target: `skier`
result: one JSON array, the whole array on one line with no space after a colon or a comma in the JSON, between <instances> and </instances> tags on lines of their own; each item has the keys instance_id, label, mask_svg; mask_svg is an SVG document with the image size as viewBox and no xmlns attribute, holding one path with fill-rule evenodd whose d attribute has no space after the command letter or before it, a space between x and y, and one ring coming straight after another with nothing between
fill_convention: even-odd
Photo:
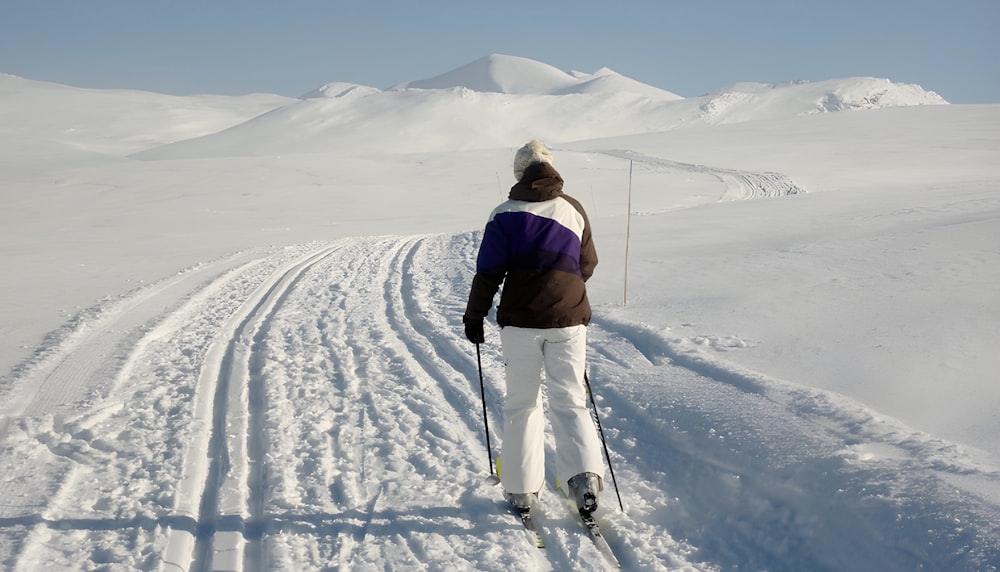
<instances>
[{"instance_id":1,"label":"skier","mask_svg":"<svg viewBox=\"0 0 1000 572\"><path fill-rule=\"evenodd\" d=\"M586 353L586 328L592 316L585 285L595 269L597 258L587 215L578 201L562 192L564 181L553 165L551 151L535 139L516 151L513 168L517 182L511 189L508 200L491 211L477 257L476 270L463 320L466 337L475 344L484 343L484 322L501 283L505 283L496 314L506 367L506 398L504 409L501 480L507 500L519 509L530 509L544 483L544 418L541 389L544 372L556 449L557 478L568 485L568 490L583 515L597 509L599 492L603 489L603 465L597 433L589 413L584 377Z\"/></svg>"}]
</instances>

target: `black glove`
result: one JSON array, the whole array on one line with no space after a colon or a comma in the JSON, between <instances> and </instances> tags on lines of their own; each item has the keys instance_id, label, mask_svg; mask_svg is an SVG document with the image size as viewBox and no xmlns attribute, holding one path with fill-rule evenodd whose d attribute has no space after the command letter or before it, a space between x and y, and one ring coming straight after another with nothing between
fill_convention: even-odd
<instances>
[{"instance_id":1,"label":"black glove","mask_svg":"<svg viewBox=\"0 0 1000 572\"><path fill-rule=\"evenodd\" d=\"M465 335L469 341L475 344L480 344L485 342L484 331L484 320L480 318L463 317L463 322L465 326Z\"/></svg>"}]
</instances>

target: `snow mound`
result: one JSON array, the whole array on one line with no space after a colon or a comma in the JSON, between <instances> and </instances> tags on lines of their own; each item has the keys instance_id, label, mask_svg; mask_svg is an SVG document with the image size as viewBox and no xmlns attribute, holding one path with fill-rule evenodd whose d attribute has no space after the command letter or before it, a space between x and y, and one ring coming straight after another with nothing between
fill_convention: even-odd
<instances>
[{"instance_id":1,"label":"snow mound","mask_svg":"<svg viewBox=\"0 0 1000 572\"><path fill-rule=\"evenodd\" d=\"M889 107L900 107L916 105L938 105L949 103L936 92L924 90L921 86L914 84L893 83L887 79L873 78L852 78L846 81L833 85L817 104L817 112L875 109Z\"/></svg>"},{"instance_id":2,"label":"snow mound","mask_svg":"<svg viewBox=\"0 0 1000 572\"><path fill-rule=\"evenodd\" d=\"M730 123L754 120L767 120L805 114L863 110L920 105L940 105L949 103L935 92L924 90L920 85L895 83L887 79L867 77L853 77L812 82L808 81L798 81L779 84L768 84L747 82L735 84L700 98L700 119L709 124Z\"/></svg>"}]
</instances>

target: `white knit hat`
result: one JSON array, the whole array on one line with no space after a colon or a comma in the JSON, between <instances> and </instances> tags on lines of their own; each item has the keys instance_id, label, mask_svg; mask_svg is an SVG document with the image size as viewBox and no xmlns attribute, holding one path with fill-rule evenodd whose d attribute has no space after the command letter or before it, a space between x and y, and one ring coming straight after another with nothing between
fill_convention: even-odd
<instances>
[{"instance_id":1,"label":"white knit hat","mask_svg":"<svg viewBox=\"0 0 1000 572\"><path fill-rule=\"evenodd\" d=\"M514 159L513 170L516 179L519 180L523 177L524 171L531 165L537 163L545 163L552 164L552 156L551 151L544 146L539 140L531 140L517 151Z\"/></svg>"}]
</instances>

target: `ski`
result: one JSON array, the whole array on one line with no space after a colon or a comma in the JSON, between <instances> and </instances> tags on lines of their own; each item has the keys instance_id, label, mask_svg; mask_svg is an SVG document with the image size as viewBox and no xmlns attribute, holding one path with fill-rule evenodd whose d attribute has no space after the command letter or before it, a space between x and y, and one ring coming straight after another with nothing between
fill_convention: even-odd
<instances>
[{"instance_id":1,"label":"ski","mask_svg":"<svg viewBox=\"0 0 1000 572\"><path fill-rule=\"evenodd\" d=\"M528 535L530 541L539 549L544 549L545 547L544 541L534 522L529 508L519 508L515 507L514 509L519 517Z\"/></svg>"},{"instance_id":2,"label":"ski","mask_svg":"<svg viewBox=\"0 0 1000 572\"><path fill-rule=\"evenodd\" d=\"M583 525L587 530L589 536L594 543L598 550L609 564L616 568L621 568L621 565L600 529L601 528L592 514L581 511L580 515Z\"/></svg>"},{"instance_id":3,"label":"ski","mask_svg":"<svg viewBox=\"0 0 1000 572\"><path fill-rule=\"evenodd\" d=\"M556 487L566 506L570 511L579 516L582 524L586 530L588 535L596 547L608 564L615 568L621 568L621 564L604 536L598 523L592 513L581 510L576 507L574 502L563 488L562 483L557 480Z\"/></svg>"},{"instance_id":4,"label":"ski","mask_svg":"<svg viewBox=\"0 0 1000 572\"><path fill-rule=\"evenodd\" d=\"M532 518L530 507L524 508L508 504L520 519L528 535L530 541L539 549L545 549L544 541ZM495 463L495 474L491 474L487 481L489 484L500 484L500 477L502 469L501 461L501 457L497 456Z\"/></svg>"}]
</instances>

